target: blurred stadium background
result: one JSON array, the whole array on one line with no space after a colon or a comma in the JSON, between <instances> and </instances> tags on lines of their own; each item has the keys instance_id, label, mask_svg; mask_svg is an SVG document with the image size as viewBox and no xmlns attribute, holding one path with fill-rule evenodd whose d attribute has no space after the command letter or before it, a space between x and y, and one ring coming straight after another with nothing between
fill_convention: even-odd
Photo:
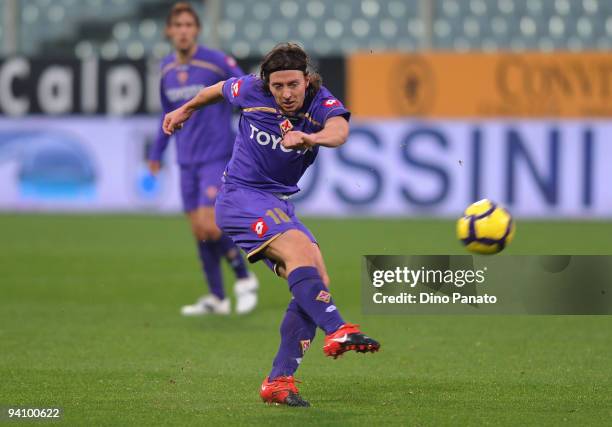
<instances>
[{"instance_id":1,"label":"blurred stadium background","mask_svg":"<svg viewBox=\"0 0 612 427\"><path fill-rule=\"evenodd\" d=\"M177 309L202 293L202 281L186 220L181 215L173 147L166 155L164 172L156 180L147 174L145 155L159 126L158 61L171 50L164 36L164 21L172 0L0 0L0 273L0 404L64 406L66 420L75 425L275 423L444 425L485 424L603 425L611 418L610 316L486 317L362 316L358 289L361 254L465 253L454 237L454 219L470 202L486 196L507 205L518 220L517 238L506 252L522 254L612 254L612 102L612 2L591 0L193 0L203 20L201 42L233 54L247 72L254 71L262 55L277 42L295 40L311 52L327 86L354 111L350 142L338 150L323 150L316 165L303 180L297 208L319 240L325 255L335 295L348 319L358 322L382 342L384 351L370 359L346 358L336 364L325 361L319 351L311 351L299 372L304 395L319 409L299 414L268 410L257 401L257 390L276 348L279 317L289 293L262 265L254 266L262 281L260 308L246 318L183 319Z\"/></svg>"},{"instance_id":2,"label":"blurred stadium background","mask_svg":"<svg viewBox=\"0 0 612 427\"><path fill-rule=\"evenodd\" d=\"M303 181L302 212L311 215L454 216L472 200L487 196L507 204L516 215L543 217L612 217L611 173L605 163L612 153L605 140L610 134L612 63L608 52L612 44L612 3L592 0L495 0L383 1L209 0L193 2L203 17L202 42L234 55L247 71L254 71L261 56L279 41L293 40L302 44L312 53L328 87L354 111L352 143L337 152L325 152L319 165ZM3 0L0 9L2 59L0 63L0 150L0 210L179 211L175 170L170 153L166 173L158 182L145 174L144 154L157 129L159 59L171 51L164 35L164 19L172 1L146 0Z\"/></svg>"}]
</instances>

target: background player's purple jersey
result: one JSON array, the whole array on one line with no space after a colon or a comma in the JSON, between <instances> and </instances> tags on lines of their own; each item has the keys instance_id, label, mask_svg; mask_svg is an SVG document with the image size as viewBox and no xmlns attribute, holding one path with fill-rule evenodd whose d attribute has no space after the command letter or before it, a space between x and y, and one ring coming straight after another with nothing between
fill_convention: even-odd
<instances>
[{"instance_id":1,"label":"background player's purple jersey","mask_svg":"<svg viewBox=\"0 0 612 427\"><path fill-rule=\"evenodd\" d=\"M203 88L235 76L240 76L244 74L232 58L219 51L210 49L199 45L197 51L187 64L179 64L175 54L168 55L162 62L160 90L163 115L179 107L192 98ZM177 146L178 163L182 165L209 162L230 158L235 137L231 125L232 107L226 103L217 103L196 111L182 129L174 135ZM149 155L150 160L160 160L167 145L170 137L164 134L160 127L158 135Z\"/></svg>"},{"instance_id":2,"label":"background player's purple jersey","mask_svg":"<svg viewBox=\"0 0 612 427\"><path fill-rule=\"evenodd\" d=\"M326 120L335 116L344 116L348 121L350 114L344 107L325 87L321 87L312 97L307 96L301 110L293 117L283 115L271 94L265 91L263 81L253 75L231 78L223 84L223 97L232 104L243 109L232 157L226 169L226 182L240 184L271 192L289 194L299 191L298 181L316 157L319 146L306 151L287 149L281 145L282 136L290 130L314 133L322 129Z\"/></svg>"}]
</instances>

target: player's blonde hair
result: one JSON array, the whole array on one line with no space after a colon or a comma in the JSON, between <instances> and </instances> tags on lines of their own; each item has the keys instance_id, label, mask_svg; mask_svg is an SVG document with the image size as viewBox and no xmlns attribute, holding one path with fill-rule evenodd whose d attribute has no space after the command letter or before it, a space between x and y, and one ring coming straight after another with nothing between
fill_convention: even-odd
<instances>
[{"instance_id":1,"label":"player's blonde hair","mask_svg":"<svg viewBox=\"0 0 612 427\"><path fill-rule=\"evenodd\" d=\"M307 90L307 95L312 95L317 92L322 84L322 78L314 69L311 63L310 58L303 48L297 44L293 43L282 43L275 46L263 59L260 68L260 77L265 83L265 89L269 91L270 76L274 71L295 70L302 71L305 75L309 76L310 84Z\"/></svg>"}]
</instances>

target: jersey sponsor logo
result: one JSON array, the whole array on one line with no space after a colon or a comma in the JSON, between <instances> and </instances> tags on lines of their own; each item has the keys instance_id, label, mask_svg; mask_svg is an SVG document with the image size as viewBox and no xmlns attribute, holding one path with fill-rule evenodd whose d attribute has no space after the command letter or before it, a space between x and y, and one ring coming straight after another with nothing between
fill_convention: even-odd
<instances>
[{"instance_id":1,"label":"jersey sponsor logo","mask_svg":"<svg viewBox=\"0 0 612 427\"><path fill-rule=\"evenodd\" d=\"M322 290L321 290L315 299L318 301L324 302L325 303L329 303L331 299L331 295L329 292Z\"/></svg>"},{"instance_id":2,"label":"jersey sponsor logo","mask_svg":"<svg viewBox=\"0 0 612 427\"><path fill-rule=\"evenodd\" d=\"M307 339L309 340L300 340L300 344L302 352L303 356L310 347L311 343L311 340Z\"/></svg>"},{"instance_id":3,"label":"jersey sponsor logo","mask_svg":"<svg viewBox=\"0 0 612 427\"><path fill-rule=\"evenodd\" d=\"M256 233L259 238L263 237L268 230L268 227L263 218L259 217L251 226L251 229Z\"/></svg>"},{"instance_id":4,"label":"jersey sponsor logo","mask_svg":"<svg viewBox=\"0 0 612 427\"><path fill-rule=\"evenodd\" d=\"M281 130L281 134L284 136L285 134L293 129L293 125L289 119L285 119L282 123L279 124Z\"/></svg>"},{"instance_id":5,"label":"jersey sponsor logo","mask_svg":"<svg viewBox=\"0 0 612 427\"><path fill-rule=\"evenodd\" d=\"M336 106L340 106L340 102L336 99L328 99L324 101L322 105L329 108Z\"/></svg>"},{"instance_id":6,"label":"jersey sponsor logo","mask_svg":"<svg viewBox=\"0 0 612 427\"><path fill-rule=\"evenodd\" d=\"M271 134L260 129L249 123L251 130L249 138L256 141L259 145L264 146L270 146L272 150L276 150L278 147L282 152L289 153L295 150L286 148L281 144L282 136ZM297 150L297 154L302 154L302 150Z\"/></svg>"},{"instance_id":7,"label":"jersey sponsor logo","mask_svg":"<svg viewBox=\"0 0 612 427\"><path fill-rule=\"evenodd\" d=\"M189 100L195 96L201 90L206 86L199 84L195 84L197 85L192 85L174 88L170 88L165 90L165 94L168 100L173 103L179 101L185 100Z\"/></svg>"},{"instance_id":8,"label":"jersey sponsor logo","mask_svg":"<svg viewBox=\"0 0 612 427\"><path fill-rule=\"evenodd\" d=\"M240 88L242 84L242 80L240 78L233 83L231 85L231 89L232 97L235 98L239 96Z\"/></svg>"}]
</instances>

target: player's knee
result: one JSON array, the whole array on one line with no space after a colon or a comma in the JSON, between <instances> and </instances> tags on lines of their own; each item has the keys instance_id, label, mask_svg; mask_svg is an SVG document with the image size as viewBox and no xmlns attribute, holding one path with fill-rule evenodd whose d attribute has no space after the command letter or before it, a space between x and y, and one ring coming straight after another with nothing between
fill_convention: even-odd
<instances>
[{"instance_id":1,"label":"player's knee","mask_svg":"<svg viewBox=\"0 0 612 427\"><path fill-rule=\"evenodd\" d=\"M216 240L220 238L221 232L215 224L201 223L196 223L198 224L193 224L192 229L194 236L199 240L207 241L212 240Z\"/></svg>"},{"instance_id":2,"label":"player's knee","mask_svg":"<svg viewBox=\"0 0 612 427\"><path fill-rule=\"evenodd\" d=\"M274 264L274 271L276 275L284 279L288 279L286 267L284 263L285 262L280 261Z\"/></svg>"},{"instance_id":3,"label":"player's knee","mask_svg":"<svg viewBox=\"0 0 612 427\"><path fill-rule=\"evenodd\" d=\"M317 266L317 258L316 253L310 245L298 248L287 256L288 259L285 262L285 264L295 266Z\"/></svg>"},{"instance_id":4,"label":"player's knee","mask_svg":"<svg viewBox=\"0 0 612 427\"><path fill-rule=\"evenodd\" d=\"M233 248L224 254L225 256L228 260L232 260L236 259L239 255L239 253L238 249L234 248Z\"/></svg>"}]
</instances>

